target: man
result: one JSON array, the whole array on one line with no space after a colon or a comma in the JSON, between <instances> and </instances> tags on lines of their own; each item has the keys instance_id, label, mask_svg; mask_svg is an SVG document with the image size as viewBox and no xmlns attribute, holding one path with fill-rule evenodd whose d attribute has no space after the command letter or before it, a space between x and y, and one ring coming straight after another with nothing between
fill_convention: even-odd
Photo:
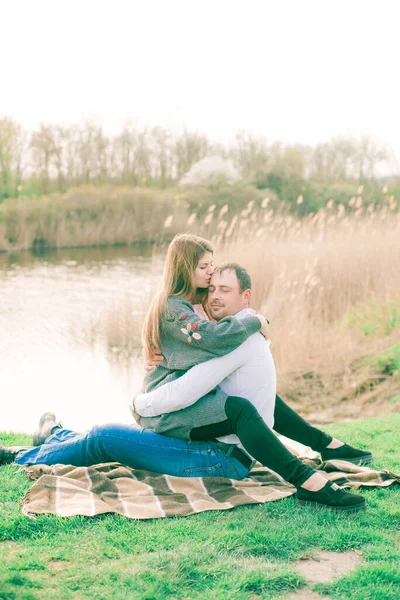
<instances>
[{"instance_id":1,"label":"man","mask_svg":"<svg viewBox=\"0 0 400 600\"><path fill-rule=\"evenodd\" d=\"M340 459L350 461L356 464L368 464L372 462L372 454L355 449L311 426L298 415L276 395L276 379L274 363L269 348L270 340L265 340L261 334L257 333L251 336L235 350L224 356L212 359L195 366L179 378L148 393L137 396L134 402L134 414L145 428L148 424L148 419L158 418L157 431L174 437L175 419L168 420L169 414L194 405L197 400L219 385L228 396L233 395L242 397L252 402L267 425L279 433L304 444L321 453L323 460ZM251 296L251 279L247 271L237 263L226 263L215 270L210 282L208 298L208 307L214 320L219 321L225 317L234 315L239 319L256 312L250 308ZM225 443L238 444L239 440L234 434L217 439ZM155 358L154 364L161 362L163 357Z\"/></svg>"},{"instance_id":2,"label":"man","mask_svg":"<svg viewBox=\"0 0 400 600\"><path fill-rule=\"evenodd\" d=\"M61 427L53 413L44 413L34 436L35 447L27 450L9 449L0 446L0 465L14 461L20 464L73 464L77 466L88 466L96 463L114 461L135 468L185 477L208 476L220 476L239 480L247 475L254 461L237 445L238 441L235 436L228 436L217 442L188 442L137 428L133 425L113 424L95 426L87 433L78 433ZM227 376L221 384L226 390L235 389L255 403L261 415L268 425L279 433L308 445L322 454L323 459L343 459L359 464L372 463L372 455L347 445L312 427L291 409L277 396L275 404L275 372L268 344L260 334L255 334L229 355L208 361L194 367L178 380L163 386L151 393L138 396L135 401L136 411L148 416L178 410L193 403ZM237 264L228 264L217 269L211 280L209 299L211 314L216 320L250 310L251 282L249 274ZM198 377L198 369L205 375Z\"/></svg>"}]
</instances>

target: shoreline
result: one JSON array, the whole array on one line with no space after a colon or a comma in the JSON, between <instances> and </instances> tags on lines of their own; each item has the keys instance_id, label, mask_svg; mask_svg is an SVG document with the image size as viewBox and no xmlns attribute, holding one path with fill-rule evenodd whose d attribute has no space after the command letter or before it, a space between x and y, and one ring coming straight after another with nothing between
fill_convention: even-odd
<instances>
[{"instance_id":1,"label":"shoreline","mask_svg":"<svg viewBox=\"0 0 400 600\"><path fill-rule=\"evenodd\" d=\"M0 254L6 255L8 254L24 252L29 252L33 255L39 256L44 255L48 252L55 252L58 250L81 249L108 248L120 248L144 246L153 246L160 243L155 240L140 240L129 242L104 243L86 245L86 244L59 246L44 246L40 248L36 247L24 247L9 249L0 248ZM161 243L164 244L169 244L172 238Z\"/></svg>"}]
</instances>

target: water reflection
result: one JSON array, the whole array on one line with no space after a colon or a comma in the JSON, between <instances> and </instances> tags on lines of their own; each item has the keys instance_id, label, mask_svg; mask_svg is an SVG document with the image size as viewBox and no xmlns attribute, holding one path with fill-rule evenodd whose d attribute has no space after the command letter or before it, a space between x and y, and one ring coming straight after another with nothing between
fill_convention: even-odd
<instances>
[{"instance_id":1,"label":"water reflection","mask_svg":"<svg viewBox=\"0 0 400 600\"><path fill-rule=\"evenodd\" d=\"M59 264L71 259L81 264L109 262L114 260L147 259L151 259L154 254L154 245L146 243L129 246L98 247L88 248L72 248L50 249L43 252L35 251L27 251L3 253L0 252L0 270L5 270L14 265L18 265L21 267L28 267L38 262L45 262L48 264Z\"/></svg>"},{"instance_id":2,"label":"water reflection","mask_svg":"<svg viewBox=\"0 0 400 600\"><path fill-rule=\"evenodd\" d=\"M67 426L83 430L95 422L104 422L110 420L131 421L128 405L133 392L140 387L144 372L139 361L121 360L117 353L110 361L109 347L96 328L105 315L123 303L132 307L135 319L140 320L143 312L143 303L151 294L162 270L162 258L153 255L153 248L148 245L134 247L75 249L63 249L36 256L29 252L0 255L0 429L31 432L40 414L46 410L54 410Z\"/></svg>"}]
</instances>

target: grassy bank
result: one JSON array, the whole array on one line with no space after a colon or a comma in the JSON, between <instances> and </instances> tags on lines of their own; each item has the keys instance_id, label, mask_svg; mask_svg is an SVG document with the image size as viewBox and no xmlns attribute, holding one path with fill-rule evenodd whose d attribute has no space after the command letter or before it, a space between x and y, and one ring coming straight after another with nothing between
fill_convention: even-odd
<instances>
[{"instance_id":1,"label":"grassy bank","mask_svg":"<svg viewBox=\"0 0 400 600\"><path fill-rule=\"evenodd\" d=\"M260 506L242 507L221 513L211 512L183 519L160 520L149 522L131 521L115 515L98 517L61 519L54 516L39 516L33 521L22 516L19 501L30 485L22 473L15 474L15 464L0 468L0 599L5 600L43 600L83 598L159 600L170 598L174 600L217 599L253 600L286 598L289 593L305 587L305 581L295 569L293 561L321 550L340 552L353 549L360 553L362 560L355 572L332 583L315 585L321 594L329 594L332 600L397 600L400 583L400 519L399 488L364 491L370 509L364 514L342 516L320 511L316 513L296 508L292 498ZM374 451L377 466L399 472L400 414L325 427L331 434ZM28 435L1 434L0 443L13 444L30 442Z\"/></svg>"},{"instance_id":2,"label":"grassy bank","mask_svg":"<svg viewBox=\"0 0 400 600\"><path fill-rule=\"evenodd\" d=\"M211 234L215 229L211 223L205 223L208 209L212 206L220 208L226 204L230 218L250 202L261 204L265 194L250 186L230 186L225 188L192 190L171 189L165 190L116 186L80 186L62 194L52 194L47 197L10 199L0 204L0 250L7 251L26 249L42 250L47 248L112 245L119 244L128 245L140 242L162 243L171 239L176 232L204 229L204 234Z\"/></svg>"}]
</instances>

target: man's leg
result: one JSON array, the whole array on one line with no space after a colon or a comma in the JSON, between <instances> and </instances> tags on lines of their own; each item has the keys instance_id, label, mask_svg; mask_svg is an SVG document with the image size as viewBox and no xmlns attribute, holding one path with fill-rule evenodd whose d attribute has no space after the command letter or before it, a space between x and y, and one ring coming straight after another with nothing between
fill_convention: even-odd
<instances>
[{"instance_id":1,"label":"man's leg","mask_svg":"<svg viewBox=\"0 0 400 600\"><path fill-rule=\"evenodd\" d=\"M274 413L274 430L278 433L312 448L314 450L319 452L331 443L332 437L312 426L308 423L292 409L276 394L275 410Z\"/></svg>"},{"instance_id":2,"label":"man's leg","mask_svg":"<svg viewBox=\"0 0 400 600\"><path fill-rule=\"evenodd\" d=\"M265 423L260 415L252 404L243 398L228 396L225 403L226 420L218 423L192 428L190 434L192 440L199 440L226 435L233 433L237 435L246 451L265 466L273 470L297 488L297 501L300 506L320 507L324 506L335 510L356 511L365 509L366 503L363 497L347 493L336 485L328 481L320 474L291 454Z\"/></svg>"},{"instance_id":3,"label":"man's leg","mask_svg":"<svg viewBox=\"0 0 400 600\"><path fill-rule=\"evenodd\" d=\"M88 466L104 462L118 462L133 468L183 477L214 476L241 479L248 474L250 465L245 454L235 451L235 457L230 456L231 447L227 445L225 453L215 442L205 442L189 443L183 440L171 438L145 430L133 425L117 424L95 425L89 432L79 433L63 429L56 430L43 445L18 453L14 459L19 465L36 464L72 464L78 466Z\"/></svg>"},{"instance_id":4,"label":"man's leg","mask_svg":"<svg viewBox=\"0 0 400 600\"><path fill-rule=\"evenodd\" d=\"M274 415L274 429L276 432L310 447L314 450L321 453L323 460L344 460L361 465L371 464L373 460L372 454L352 447L337 440L333 440L331 436L312 426L293 410L277 395L276 399Z\"/></svg>"}]
</instances>

